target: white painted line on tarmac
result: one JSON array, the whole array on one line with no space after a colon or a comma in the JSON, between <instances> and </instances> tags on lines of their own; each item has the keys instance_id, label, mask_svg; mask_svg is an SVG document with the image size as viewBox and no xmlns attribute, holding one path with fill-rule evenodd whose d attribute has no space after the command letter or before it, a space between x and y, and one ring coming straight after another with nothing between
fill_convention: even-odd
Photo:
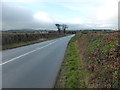
<instances>
[{"instance_id":1,"label":"white painted line on tarmac","mask_svg":"<svg viewBox=\"0 0 120 90\"><path fill-rule=\"evenodd\" d=\"M55 42L52 42L42 47L39 47L34 50L31 51L26 53L14 58L0 64L1 65L3 65L13 61L27 55L41 49L46 47L58 41L53 41Z\"/></svg>"}]
</instances>

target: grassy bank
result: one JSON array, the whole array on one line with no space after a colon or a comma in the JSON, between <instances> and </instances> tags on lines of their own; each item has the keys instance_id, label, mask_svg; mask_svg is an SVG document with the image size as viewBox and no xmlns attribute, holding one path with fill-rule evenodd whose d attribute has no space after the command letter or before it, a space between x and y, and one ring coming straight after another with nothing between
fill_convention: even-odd
<instances>
[{"instance_id":1,"label":"grassy bank","mask_svg":"<svg viewBox=\"0 0 120 90\"><path fill-rule=\"evenodd\" d=\"M86 79L85 81L86 78L89 74L89 72L84 70L83 67L83 62L82 57L83 56L79 55L79 51L77 45L77 38L78 40L79 36L74 36L76 37L72 38L68 46L67 53L65 59L63 63L59 74L58 79L56 83L55 88L79 88L86 87L85 83Z\"/></svg>"},{"instance_id":2,"label":"grassy bank","mask_svg":"<svg viewBox=\"0 0 120 90\"><path fill-rule=\"evenodd\" d=\"M120 56L119 58L120 53L119 48L120 46L118 42L119 40L119 34L117 33L102 33L98 32L100 33L95 33L79 34L74 37L70 42L68 46L67 53L65 58L62 64L60 72L58 78L56 82L55 88L119 88L120 82L119 84L120 75L119 71L120 65L119 66L120 62L119 63Z\"/></svg>"}]
</instances>

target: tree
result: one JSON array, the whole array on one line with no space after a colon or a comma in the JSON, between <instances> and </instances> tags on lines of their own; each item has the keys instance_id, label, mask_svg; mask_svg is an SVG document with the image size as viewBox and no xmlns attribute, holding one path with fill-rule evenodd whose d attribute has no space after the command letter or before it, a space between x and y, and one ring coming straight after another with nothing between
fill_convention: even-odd
<instances>
[{"instance_id":1,"label":"tree","mask_svg":"<svg viewBox=\"0 0 120 90\"><path fill-rule=\"evenodd\" d=\"M63 24L62 27L62 28L64 32L65 35L66 32L66 28L68 28L67 25Z\"/></svg>"},{"instance_id":2,"label":"tree","mask_svg":"<svg viewBox=\"0 0 120 90\"><path fill-rule=\"evenodd\" d=\"M55 24L57 27L59 34L61 32L60 27L62 25L58 24Z\"/></svg>"}]
</instances>

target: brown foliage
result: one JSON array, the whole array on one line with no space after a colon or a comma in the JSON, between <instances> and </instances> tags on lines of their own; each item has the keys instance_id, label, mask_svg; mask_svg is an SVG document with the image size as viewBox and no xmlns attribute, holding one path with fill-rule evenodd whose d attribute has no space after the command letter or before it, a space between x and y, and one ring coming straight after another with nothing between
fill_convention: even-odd
<instances>
[{"instance_id":1,"label":"brown foliage","mask_svg":"<svg viewBox=\"0 0 120 90\"><path fill-rule=\"evenodd\" d=\"M120 47L119 38L118 38L120 34L118 33L97 33L93 34L87 34L82 36L77 42L78 42L78 47L81 55L82 53L85 64L85 69L91 72L91 75L89 81L89 85L93 87L91 88L115 88L119 86L119 81L118 81L120 78L119 69L120 71ZM96 40L100 40L100 41L95 43L95 45L92 43ZM89 51L88 48L92 47L92 51ZM113 45L117 48L112 48L112 46ZM105 50L105 54L104 52Z\"/></svg>"}]
</instances>

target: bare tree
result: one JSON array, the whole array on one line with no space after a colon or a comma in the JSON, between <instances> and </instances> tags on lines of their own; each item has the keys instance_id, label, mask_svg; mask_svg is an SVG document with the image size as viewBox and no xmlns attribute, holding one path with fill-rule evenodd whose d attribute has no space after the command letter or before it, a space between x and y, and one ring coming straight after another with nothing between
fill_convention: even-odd
<instances>
[{"instance_id":1,"label":"bare tree","mask_svg":"<svg viewBox=\"0 0 120 90\"><path fill-rule=\"evenodd\" d=\"M57 26L59 34L60 32L61 34L61 29L60 28L61 26L64 33L65 35L66 31L66 28L68 28L68 26L64 24L60 25L61 24L54 24Z\"/></svg>"},{"instance_id":2,"label":"bare tree","mask_svg":"<svg viewBox=\"0 0 120 90\"><path fill-rule=\"evenodd\" d=\"M63 23L62 28L64 32L65 35L66 32L66 28L68 28L68 26L64 24Z\"/></svg>"},{"instance_id":3,"label":"bare tree","mask_svg":"<svg viewBox=\"0 0 120 90\"><path fill-rule=\"evenodd\" d=\"M55 24L57 27L59 34L61 32L60 27L62 25L58 24Z\"/></svg>"}]
</instances>

